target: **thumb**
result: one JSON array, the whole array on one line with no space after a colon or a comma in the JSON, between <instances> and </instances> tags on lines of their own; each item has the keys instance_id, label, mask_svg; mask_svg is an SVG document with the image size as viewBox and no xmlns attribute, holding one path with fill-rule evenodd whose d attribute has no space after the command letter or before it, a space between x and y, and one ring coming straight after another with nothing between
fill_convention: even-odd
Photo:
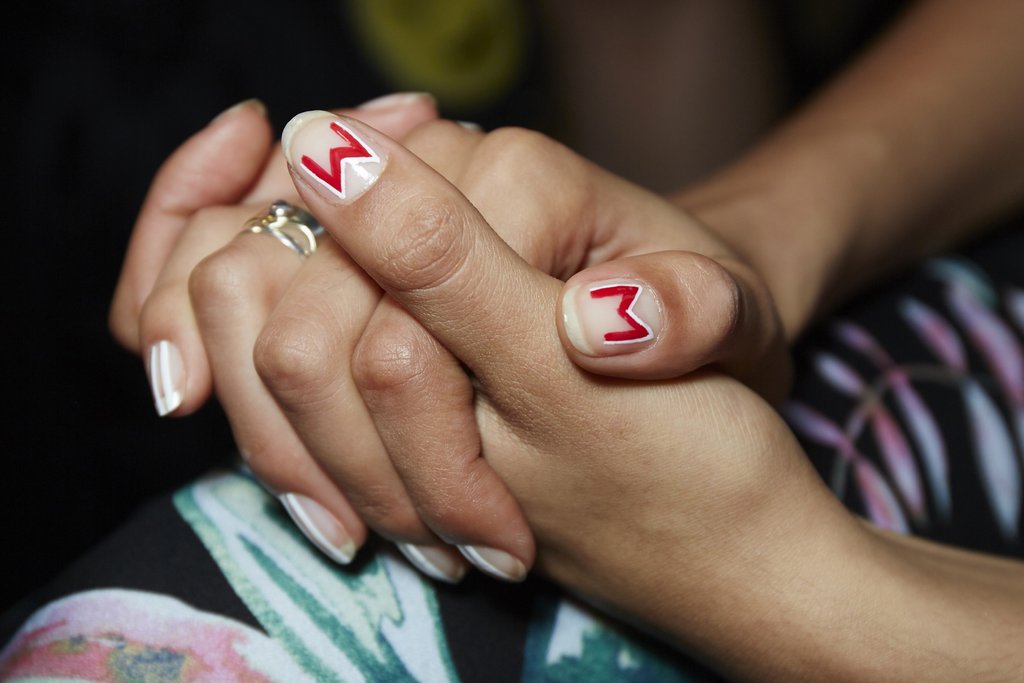
<instances>
[{"instance_id":1,"label":"thumb","mask_svg":"<svg viewBox=\"0 0 1024 683\"><path fill-rule=\"evenodd\" d=\"M443 177L401 145L359 121L325 112L308 112L295 117L286 127L281 141L299 194L331 235L352 258L438 340L472 370L483 384L492 378L498 383L517 366L516 361L532 358L543 348L560 357L555 331L549 322L561 283L528 265L495 233L469 201Z\"/></svg>"},{"instance_id":2,"label":"thumb","mask_svg":"<svg viewBox=\"0 0 1024 683\"><path fill-rule=\"evenodd\" d=\"M569 369L550 321L561 283L529 266L502 241L465 197L443 177L401 145L361 122L323 112L310 112L295 117L286 127L281 142L301 199L341 247L381 287L437 341L470 369L494 403L507 405L516 400L515 390L528 382L548 382L538 373L522 373L543 355ZM497 576L520 580L533 560L534 544L516 501L475 442L469 450L461 438L430 439L431 431L450 429L462 435L465 427L444 418L445 397L431 396L440 386L423 370L398 374L392 369L418 360L407 342L393 342L379 335L363 342L387 348L384 353L369 353L367 358L403 357L401 363L360 364L361 390L370 389L368 405L376 406L375 421L391 436L389 454L417 509L435 532L459 547L474 564ZM414 398L406 404L422 406L423 428L409 433L410 419L380 421L380 409L396 403L381 392L392 391L392 399ZM474 521L480 534L472 535L464 524L450 524L452 517Z\"/></svg>"},{"instance_id":3,"label":"thumb","mask_svg":"<svg viewBox=\"0 0 1024 683\"><path fill-rule=\"evenodd\" d=\"M781 399L788 389L790 367L778 319L767 291L746 265L730 259L714 259L689 251L661 251L602 263L577 273L565 284L560 302L559 329L567 354L579 367L599 375L636 379L664 379L680 376L713 363L745 382L770 399Z\"/></svg>"}]
</instances>

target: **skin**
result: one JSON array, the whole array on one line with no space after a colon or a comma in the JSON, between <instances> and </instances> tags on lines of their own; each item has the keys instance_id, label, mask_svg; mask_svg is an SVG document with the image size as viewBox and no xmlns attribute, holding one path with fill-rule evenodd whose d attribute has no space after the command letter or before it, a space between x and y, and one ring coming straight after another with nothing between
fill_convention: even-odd
<instances>
[{"instance_id":1,"label":"skin","mask_svg":"<svg viewBox=\"0 0 1024 683\"><path fill-rule=\"evenodd\" d=\"M407 354L431 385L429 393L396 400L394 388L365 380L359 369L382 362L359 347L372 328L411 326L414 339L426 335L330 240L308 262L281 258L280 245L264 237L238 233L237 226L260 209L249 205L242 208L204 209L182 226L178 244L138 314L140 349L166 338L189 350L187 395L177 413L185 414L206 399L212 382L193 383L193 377L211 377L249 466L275 491L305 495L328 509L358 547L368 526L393 541L442 548L439 537L453 543L498 548L529 568L534 556L533 540L516 502L483 462L477 469L454 472L433 497L447 501L444 516L424 515L399 479L391 462L397 449L436 451L456 462L479 454L469 381L443 346L423 342ZM771 298L759 277L706 228L668 201L611 175L540 134L510 128L487 135L447 122L427 121L404 133L405 145L460 187L519 254L545 271L566 278L586 263L602 264L581 273L572 283L603 277L639 277L660 296L666 312L658 339L633 357L592 357L573 352L579 366L605 375L650 378L674 377L704 365L718 364L777 399L788 384L789 365ZM258 135L221 135L230 143L215 151L216 138L185 152L187 162L196 148L213 160L230 155L241 144L259 145ZM393 437L396 424L410 423L423 406L430 406L419 423L419 444L404 443ZM233 124L242 130L259 124L252 110L235 111ZM121 329L125 308L117 298L112 322ZM150 228L153 219L143 213L137 232ZM176 158L163 173L173 173L183 162ZM403 346L393 341L392 356ZM126 273L134 270L130 253Z\"/></svg>"},{"instance_id":2,"label":"skin","mask_svg":"<svg viewBox=\"0 0 1024 683\"><path fill-rule=\"evenodd\" d=\"M526 264L492 229L458 191L402 146L353 122L347 122L390 159L372 188L352 202L339 202L293 170L299 193L347 254L436 339L474 373L477 419L486 459L517 498L537 539L541 569L561 584L649 626L729 675L748 680L905 680L925 672L939 680L976 676L1008 679L1023 672L1019 643L1024 634L1020 565L881 534L858 522L829 494L770 405L735 380L711 371L694 372L680 379L641 383L597 379L566 359L553 329L534 313L539 301L555 308L563 283ZM378 377L390 393L414 395L423 390L417 372L398 384L390 379L409 365L391 354L397 330L386 326L366 330L358 352L392 361L364 366L360 386L372 386ZM454 477L432 453L401 448L391 451L392 460L421 511L431 516L433 495ZM419 442L419 425L405 422L397 441Z\"/></svg>"},{"instance_id":3,"label":"skin","mask_svg":"<svg viewBox=\"0 0 1024 683\"><path fill-rule=\"evenodd\" d=\"M564 585L648 627L729 675L746 680L907 680L927 671L932 680L1011 680L1024 674L1020 659L1024 574L1020 564L883 534L850 518L822 487L784 426L762 400L734 380L709 370L647 385L622 384L581 373L557 328L504 300L451 296L458 286L424 269L397 272L381 253L405 253L406 264L432 264L438 254L415 256L417 247L484 243L472 253L481 258L458 272L473 275L475 291L500 291L510 281L555 311L563 285L496 243L488 213L452 190L443 178L412 160L383 135L371 138L394 152L383 180L355 205L322 206L300 181L299 192L358 267L413 315L420 327L390 313L373 314L352 354L380 360L354 380L403 488L433 530L447 492L475 451L465 450L454 472L418 457L422 430L403 431L402 421L389 418L422 394L404 358L436 359L412 370L441 366L452 355L473 370L479 384L473 409L488 463L518 504L537 542L539 568ZM1019 79L1024 67L1013 29L1022 20L1020 4L993 2L982 5L937 0L920 6L833 86L740 161L674 198L728 247L711 255L751 267L773 296L786 338L793 339L816 314L886 272L966 235L974 225L1002 211L1024 188ZM439 236L454 226L462 232L448 240L414 240L400 230L412 224ZM633 408L629 431L617 427L624 405ZM546 369L544 385L533 384L536 366ZM478 321L453 335L452 322ZM416 352L395 359L394 347ZM742 416L742 430L724 416ZM680 409L693 418L678 426ZM264 262L253 255L238 264ZM518 344L493 343L516 336Z\"/></svg>"}]
</instances>

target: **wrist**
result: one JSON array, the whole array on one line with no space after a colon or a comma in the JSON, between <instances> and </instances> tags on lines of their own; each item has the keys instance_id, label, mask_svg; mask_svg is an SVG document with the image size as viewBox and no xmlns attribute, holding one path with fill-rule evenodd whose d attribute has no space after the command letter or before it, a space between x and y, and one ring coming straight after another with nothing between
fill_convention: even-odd
<instances>
[{"instance_id":1,"label":"wrist","mask_svg":"<svg viewBox=\"0 0 1024 683\"><path fill-rule=\"evenodd\" d=\"M730 167L697 186L678 192L672 199L721 238L762 275L774 299L788 343L793 341L819 315L872 276L872 271L857 266L858 241L870 201L872 168L876 167L885 153L878 141L848 131L841 135L784 132Z\"/></svg>"}]
</instances>

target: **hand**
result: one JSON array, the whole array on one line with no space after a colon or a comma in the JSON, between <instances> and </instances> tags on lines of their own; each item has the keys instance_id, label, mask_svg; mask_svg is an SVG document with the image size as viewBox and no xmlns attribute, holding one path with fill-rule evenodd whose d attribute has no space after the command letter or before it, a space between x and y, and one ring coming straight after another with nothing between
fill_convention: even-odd
<instances>
[{"instance_id":1,"label":"hand","mask_svg":"<svg viewBox=\"0 0 1024 683\"><path fill-rule=\"evenodd\" d=\"M764 401L733 379L704 369L673 381L635 383L598 378L567 362L550 323L551 310L557 308L563 284L526 263L501 240L464 196L402 146L354 120L300 115L285 130L284 145L300 195L355 262L474 374L482 453L521 503L539 543L539 566L557 581L657 631L730 678L746 680L904 680L924 672L946 681L984 672L1002 681L1022 671L1018 639L1023 632L1021 564L945 549L919 540L895 538L858 523L825 488L777 415ZM366 401L394 430L394 441L418 444L423 414L386 416L391 407L430 393L429 381L405 373L405 356L391 354L394 328L369 325L356 352L387 361L371 366L365 377L383 379ZM445 513L450 485L471 463L451 462L411 448L389 451L397 471L426 518ZM327 185L310 176L307 164L338 144L327 133L334 122L370 149L374 157L359 170L359 185L346 186L346 168ZM412 381L393 383L393 370Z\"/></svg>"},{"instance_id":2,"label":"hand","mask_svg":"<svg viewBox=\"0 0 1024 683\"><path fill-rule=\"evenodd\" d=\"M472 390L455 361L418 325L387 298L365 325L337 324L343 317L301 287L291 288L299 295L278 303L256 345L255 359L258 372L299 434L315 433L321 446L310 451L326 470L337 474L343 490L377 529L400 541L423 543L374 509L415 510L434 534L459 546L482 568L506 579L522 578L534 552L505 486L478 457L479 446L469 409ZM460 186L469 200L489 218L515 250L550 273L573 273L583 263L685 245L718 255L741 275L700 254L666 252L605 263L572 280L570 288L587 277L631 277L654 287L667 305L654 308L658 337L626 364L626 357L587 357L570 346L574 355L609 374L646 372L648 376L664 376L689 370L716 359L730 360L730 351L751 368L757 365L762 378L785 373L786 365L762 362L781 345L770 306L754 296L757 280L701 227L667 202L606 173L539 134L507 129L486 136L440 120L415 129L403 144ZM323 406L350 392L353 380L368 407L385 450L393 459L410 449L445 463L449 475L436 494L446 502L443 514L430 516L415 507L401 485L394 491L391 465L372 467L360 457L359 483L344 473L345 443L353 432ZM335 270L338 286L327 286L328 268L314 290L352 305L353 298L339 295L351 268L347 264ZM352 331L364 329L388 336L384 347L356 345ZM319 183L337 183L339 169L330 169L328 154L313 166ZM213 258L203 265L206 270L222 272L238 259ZM417 424L415 443L393 435L407 435L407 424ZM245 272L265 272L272 264L248 263ZM336 144L358 146L327 129ZM345 350L355 348L350 366L345 359ZM397 385L413 391L407 396L393 390ZM193 302L212 297L194 291ZM396 265L404 262L403 252L395 251ZM490 560L480 561L480 546ZM673 352L681 338L683 353Z\"/></svg>"},{"instance_id":3,"label":"hand","mask_svg":"<svg viewBox=\"0 0 1024 683\"><path fill-rule=\"evenodd\" d=\"M465 473L491 467L506 482L526 513L539 544L541 568L565 585L618 606L662 628L717 598L712 588L769 556L765 538L781 544L787 552L827 539L862 532L823 488L773 409L739 382L706 369L673 381L636 383L599 378L582 371L565 357L554 324L564 283L525 262L489 226L464 196L406 149L356 121L312 114L297 118L285 132L285 146L301 196L351 258L424 327L421 335L392 318L385 324L366 326L356 352L359 385L378 426L387 425L390 458L417 509L432 528L442 530L453 501L466 496ZM419 448L430 422L433 378L429 370L409 362L418 343L443 343L474 375L477 385L475 404L482 442L480 455ZM338 143L329 125L339 123L377 156L330 187L307 172L304 160L324 159ZM805 528L812 518L827 534ZM356 187L343 184L354 176L364 179Z\"/></svg>"},{"instance_id":4,"label":"hand","mask_svg":"<svg viewBox=\"0 0 1024 683\"><path fill-rule=\"evenodd\" d=\"M192 276L192 303L184 299L183 285L169 290L166 297L178 310L148 302L144 318L157 328L177 327L187 338L202 335L213 362L219 392L241 448L261 478L279 492L308 535L336 560L347 561L366 533L360 518L419 558L417 565L450 580L461 576L462 564L441 549L399 484L382 450L400 446L389 442L389 425L369 419L352 383L373 360L348 364L348 358L368 317L402 326L404 314L385 298L375 312L379 291L328 245L300 270L271 243L242 236L202 264ZM785 361L773 311L758 280L703 228L663 200L600 171L541 135L511 130L486 136L440 121L412 132L409 147L460 183L522 253L553 272L574 273L579 262L685 246L718 255L732 270L696 253L665 252L611 262L573 278L570 288L588 277L630 277L659 293L663 304L647 316L657 329L651 341L622 349L640 347L638 354L591 357L567 345L577 362L603 373L646 377L671 376L717 360L759 379L778 396L784 389L787 364L761 362L774 354ZM508 549L503 577L520 576L532 560L533 545L517 507L494 474L483 474L484 486L468 472L452 486L458 499L478 502L451 508L442 527L447 536ZM469 406L470 386L447 351L423 339L413 355L439 386L430 399L438 425L461 425L459 445L445 444L450 451L475 455L478 447ZM214 213L200 234L214 234L218 244L237 232L241 218L225 210ZM418 447L437 452L437 444L452 440L448 430L432 436L427 428ZM247 358L259 329L255 370ZM328 480L341 481L345 497L328 490ZM257 370L272 391L274 402L260 384ZM183 260L190 267L199 257L189 252ZM514 180L523 174L534 179L523 186Z\"/></svg>"},{"instance_id":5,"label":"hand","mask_svg":"<svg viewBox=\"0 0 1024 683\"><path fill-rule=\"evenodd\" d=\"M419 325L411 325L403 310L385 301L369 321L354 326L323 300L345 301L350 311L355 299L337 294L351 276L351 266L342 260L337 268L320 266L315 298L309 296L310 287L291 286L298 295L278 302L255 347L256 368L298 433L314 433L321 446L310 451L326 470L334 473L350 499L374 527L399 540L422 543L406 529L395 528L396 510L414 510L437 536L461 547L482 567L503 578L520 579L532 560L533 549L517 523L518 510L501 482L479 457L479 445L466 412L472 391L457 365ZM489 215L515 249L551 272L573 272L579 263L606 257L688 243L728 257L726 249L667 202L604 173L540 135L508 129L485 137L450 123L439 122L418 128L405 140L407 145L441 172L460 181L473 203ZM353 404L336 398L350 395L353 380L368 408L385 453L394 461L409 451L432 460L446 475L433 482L436 500L443 500L443 509L425 510L414 503L402 484L395 494L391 464L372 466L360 455L357 472L345 474L346 449L339 447L354 432L324 405ZM606 268L628 269L660 284L676 311L686 310L684 302L699 315L682 318L695 330L691 337L725 347L704 322L719 312L709 301L724 282L729 304L745 292L724 269L707 258L692 253L671 256L688 265L673 279L643 265L643 258L627 259ZM738 330L753 338L755 316L747 314L744 325L731 324L710 329L721 335ZM222 274L238 259L213 256L200 270ZM316 167L320 184L338 183L338 168L329 172L328 154ZM205 294L194 287L193 301L217 300L213 283ZM265 273L273 264L256 261L238 272ZM355 344L353 329L366 338L387 339L387 344ZM395 267L404 267L404 252L394 251ZM329 139L354 144L328 128ZM374 514L384 500L391 515ZM354 348L354 357L348 366L345 351ZM266 478L271 458L258 471ZM326 285L333 269L337 286ZM526 187L511 180L527 176ZM280 258L272 249L265 257ZM412 439L409 425L417 425Z\"/></svg>"}]
</instances>

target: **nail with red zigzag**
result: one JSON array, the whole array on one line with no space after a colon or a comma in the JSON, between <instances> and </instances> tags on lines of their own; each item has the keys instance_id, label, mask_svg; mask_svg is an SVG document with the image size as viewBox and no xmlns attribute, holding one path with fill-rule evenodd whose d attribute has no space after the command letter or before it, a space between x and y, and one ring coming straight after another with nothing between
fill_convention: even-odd
<instances>
[{"instance_id":1,"label":"nail with red zigzag","mask_svg":"<svg viewBox=\"0 0 1024 683\"><path fill-rule=\"evenodd\" d=\"M593 356L617 355L636 351L655 339L661 323L661 312L657 299L647 286L634 281L612 281L573 286L564 295L562 305L564 329L571 343L582 353Z\"/></svg>"},{"instance_id":2,"label":"nail with red zigzag","mask_svg":"<svg viewBox=\"0 0 1024 683\"><path fill-rule=\"evenodd\" d=\"M328 199L350 201L359 196L375 182L383 170L386 159L372 148L363 137L355 132L338 117L328 112L314 111L298 115L289 122L282 135L282 146L289 163L299 171L299 175Z\"/></svg>"}]
</instances>

